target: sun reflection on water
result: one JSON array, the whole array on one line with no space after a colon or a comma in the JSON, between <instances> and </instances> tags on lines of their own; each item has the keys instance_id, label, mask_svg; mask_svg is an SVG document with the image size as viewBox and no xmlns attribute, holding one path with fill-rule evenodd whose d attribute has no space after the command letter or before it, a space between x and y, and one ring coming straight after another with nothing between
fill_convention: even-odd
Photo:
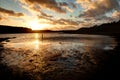
<instances>
[{"instance_id":1,"label":"sun reflection on water","mask_svg":"<svg viewBox=\"0 0 120 80\"><path fill-rule=\"evenodd\" d=\"M41 42L39 37L40 37L38 33L36 33L35 36L35 40L33 41L34 49L37 50L41 47L40 46Z\"/></svg>"},{"instance_id":2,"label":"sun reflection on water","mask_svg":"<svg viewBox=\"0 0 120 80\"><path fill-rule=\"evenodd\" d=\"M40 48L39 44L40 46L40 41L39 40L35 40L33 43L35 47L33 48L37 50Z\"/></svg>"},{"instance_id":3,"label":"sun reflection on water","mask_svg":"<svg viewBox=\"0 0 120 80\"><path fill-rule=\"evenodd\" d=\"M35 35L35 39L38 39L39 38L39 34L37 32Z\"/></svg>"}]
</instances>

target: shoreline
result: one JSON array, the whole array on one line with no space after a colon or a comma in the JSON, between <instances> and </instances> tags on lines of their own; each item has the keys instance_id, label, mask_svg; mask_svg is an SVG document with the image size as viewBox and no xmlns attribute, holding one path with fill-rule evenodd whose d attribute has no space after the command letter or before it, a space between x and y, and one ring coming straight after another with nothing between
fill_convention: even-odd
<instances>
[{"instance_id":1,"label":"shoreline","mask_svg":"<svg viewBox=\"0 0 120 80\"><path fill-rule=\"evenodd\" d=\"M114 36L112 37L116 39L114 40L116 40L118 45L115 47L115 54L110 54L109 57L108 61L107 61L102 70L99 71L95 74L96 75L91 78L93 79L87 79L90 80L97 80L100 79L98 80L111 79L112 78L117 79L118 78L119 80L119 74L116 73L119 73L119 69L120 65L119 67L120 62L119 64L120 58L120 54L119 56L120 48L120 36ZM25 73L15 71L17 72L14 73L9 69L10 68L0 63L0 69L1 67L0 74L0 78L6 80L32 80L31 77L24 72ZM2 43L3 41L7 41L7 39L9 43L9 39L12 39L16 37L7 37L5 38L0 38L0 45L4 45ZM1 47L4 49L4 46L0 46ZM110 35L106 35L104 36L108 36ZM1 48L0 51L2 51ZM0 59L2 58L1 56Z\"/></svg>"},{"instance_id":2,"label":"shoreline","mask_svg":"<svg viewBox=\"0 0 120 80\"><path fill-rule=\"evenodd\" d=\"M0 38L0 43L9 39L11 38Z\"/></svg>"},{"instance_id":3,"label":"shoreline","mask_svg":"<svg viewBox=\"0 0 120 80\"><path fill-rule=\"evenodd\" d=\"M4 41L9 42L9 39L17 38L15 37L7 37L5 38L0 38L0 43Z\"/></svg>"},{"instance_id":4,"label":"shoreline","mask_svg":"<svg viewBox=\"0 0 120 80\"><path fill-rule=\"evenodd\" d=\"M7 37L5 38L0 38L0 52L2 50L4 46L3 46L2 42L5 41L9 42L9 39L12 39Z\"/></svg>"}]
</instances>

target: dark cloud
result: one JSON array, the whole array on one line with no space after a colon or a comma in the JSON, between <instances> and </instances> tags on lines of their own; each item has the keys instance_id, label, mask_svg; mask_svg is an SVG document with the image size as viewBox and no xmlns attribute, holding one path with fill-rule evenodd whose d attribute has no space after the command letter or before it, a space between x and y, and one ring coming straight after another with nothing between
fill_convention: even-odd
<instances>
[{"instance_id":1,"label":"dark cloud","mask_svg":"<svg viewBox=\"0 0 120 80\"><path fill-rule=\"evenodd\" d=\"M69 4L65 2L64 2L57 3L61 6L68 6Z\"/></svg>"},{"instance_id":2,"label":"dark cloud","mask_svg":"<svg viewBox=\"0 0 120 80\"><path fill-rule=\"evenodd\" d=\"M33 5L31 6L35 8L33 9L38 9L38 7L36 8L36 5L38 5L40 10L40 8L42 8L49 9L47 10L52 10L59 13L66 13L66 11L62 8L60 7L56 1L57 0L21 0L19 1L25 4L31 5Z\"/></svg>"},{"instance_id":3,"label":"dark cloud","mask_svg":"<svg viewBox=\"0 0 120 80\"><path fill-rule=\"evenodd\" d=\"M43 16L47 17L52 18L53 16L47 14L42 11L41 12L41 16Z\"/></svg>"},{"instance_id":4,"label":"dark cloud","mask_svg":"<svg viewBox=\"0 0 120 80\"><path fill-rule=\"evenodd\" d=\"M14 16L18 16L16 17L24 16L24 14L22 13L17 13L11 10L3 9L5 8L0 7L0 13L9 14L7 15Z\"/></svg>"},{"instance_id":5,"label":"dark cloud","mask_svg":"<svg viewBox=\"0 0 120 80\"><path fill-rule=\"evenodd\" d=\"M43 16L41 15L36 16L39 18L37 19L44 19L50 22L54 20L50 19L52 18L50 17Z\"/></svg>"},{"instance_id":6,"label":"dark cloud","mask_svg":"<svg viewBox=\"0 0 120 80\"><path fill-rule=\"evenodd\" d=\"M119 8L119 4L117 0L102 0L94 1L88 0L86 1L88 2L84 2L87 0L84 1L85 0L78 0L78 4L79 2L83 7L84 9L85 7L85 10L83 14L79 16L82 17L80 16L90 17L94 17L105 14L106 13L113 10L118 10ZM81 3L87 3L85 4L89 6L87 7L85 6Z\"/></svg>"},{"instance_id":7,"label":"dark cloud","mask_svg":"<svg viewBox=\"0 0 120 80\"><path fill-rule=\"evenodd\" d=\"M119 1L117 0L76 0L76 3L79 4L81 4L79 5L83 8L83 12L76 18L82 18L84 21L84 23L80 23L79 25L79 29L81 27L91 27L95 25L100 25L105 23L109 23L120 20L120 8Z\"/></svg>"},{"instance_id":8,"label":"dark cloud","mask_svg":"<svg viewBox=\"0 0 120 80\"><path fill-rule=\"evenodd\" d=\"M66 11L73 12L73 8L77 8L77 6L73 3L61 2L58 3L59 5L60 6L66 10Z\"/></svg>"},{"instance_id":9,"label":"dark cloud","mask_svg":"<svg viewBox=\"0 0 120 80\"><path fill-rule=\"evenodd\" d=\"M72 3L62 2L57 3L61 6L71 6L73 8L77 8L76 4L74 3Z\"/></svg>"},{"instance_id":10,"label":"dark cloud","mask_svg":"<svg viewBox=\"0 0 120 80\"><path fill-rule=\"evenodd\" d=\"M73 8L77 8L76 4L72 3L70 3Z\"/></svg>"},{"instance_id":11,"label":"dark cloud","mask_svg":"<svg viewBox=\"0 0 120 80\"><path fill-rule=\"evenodd\" d=\"M37 15L38 19L44 19L48 21L54 21L50 18L53 18L53 16L47 14L40 10L40 15Z\"/></svg>"}]
</instances>

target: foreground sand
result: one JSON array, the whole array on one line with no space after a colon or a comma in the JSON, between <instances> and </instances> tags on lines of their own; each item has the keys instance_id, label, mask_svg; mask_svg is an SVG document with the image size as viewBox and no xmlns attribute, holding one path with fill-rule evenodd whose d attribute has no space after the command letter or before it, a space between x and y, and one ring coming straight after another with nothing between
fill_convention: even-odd
<instances>
[{"instance_id":1,"label":"foreground sand","mask_svg":"<svg viewBox=\"0 0 120 80\"><path fill-rule=\"evenodd\" d=\"M51 44L44 44L45 47L41 48L42 49L37 51L39 52L36 52L28 50L19 49L15 50L15 49L4 48L4 47L1 43L1 48L0 52L4 53L5 54L0 54L0 70L0 77L4 79L2 80L91 80L89 79L96 80L101 80L111 78L117 79L119 77L116 72L119 70L119 54L113 54L115 53L119 53L119 42L118 45L115 49L115 50L106 51L102 52L97 52L101 50L95 49L91 50L91 52L80 52L79 50L70 48L67 50L63 48L59 50L59 49L54 48L54 52L50 52L52 51L49 46L53 45ZM56 45L61 45L65 46L65 44L64 43L60 43ZM2 37L1 41L6 40L8 40L4 38L4 40ZM80 46L74 45L78 47ZM88 48L86 47L88 50L89 48L88 46ZM70 53L72 54L67 54ZM94 53L95 52L97 53ZM107 76L108 75L110 76Z\"/></svg>"}]
</instances>

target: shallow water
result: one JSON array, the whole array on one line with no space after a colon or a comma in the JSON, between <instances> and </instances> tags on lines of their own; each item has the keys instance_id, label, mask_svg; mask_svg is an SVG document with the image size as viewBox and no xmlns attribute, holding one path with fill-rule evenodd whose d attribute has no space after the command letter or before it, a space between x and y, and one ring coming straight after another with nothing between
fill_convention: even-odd
<instances>
[{"instance_id":1,"label":"shallow water","mask_svg":"<svg viewBox=\"0 0 120 80\"><path fill-rule=\"evenodd\" d=\"M0 51L1 55L2 58L1 63L4 64L13 70L13 72L16 71L16 72L20 71L21 73L24 72L33 74L35 76L31 76L31 78L35 78L33 80L79 80L79 79L83 80L85 79L96 72L103 64L107 57L106 55L107 55L113 51L117 44L114 38L108 36L94 35L71 34L48 33L40 34L42 33L34 33L30 34L2 34L1 33L0 38L11 37L17 37L13 39L10 39L10 42L2 42L4 47L4 49ZM43 39L42 37L43 34Z\"/></svg>"}]
</instances>

